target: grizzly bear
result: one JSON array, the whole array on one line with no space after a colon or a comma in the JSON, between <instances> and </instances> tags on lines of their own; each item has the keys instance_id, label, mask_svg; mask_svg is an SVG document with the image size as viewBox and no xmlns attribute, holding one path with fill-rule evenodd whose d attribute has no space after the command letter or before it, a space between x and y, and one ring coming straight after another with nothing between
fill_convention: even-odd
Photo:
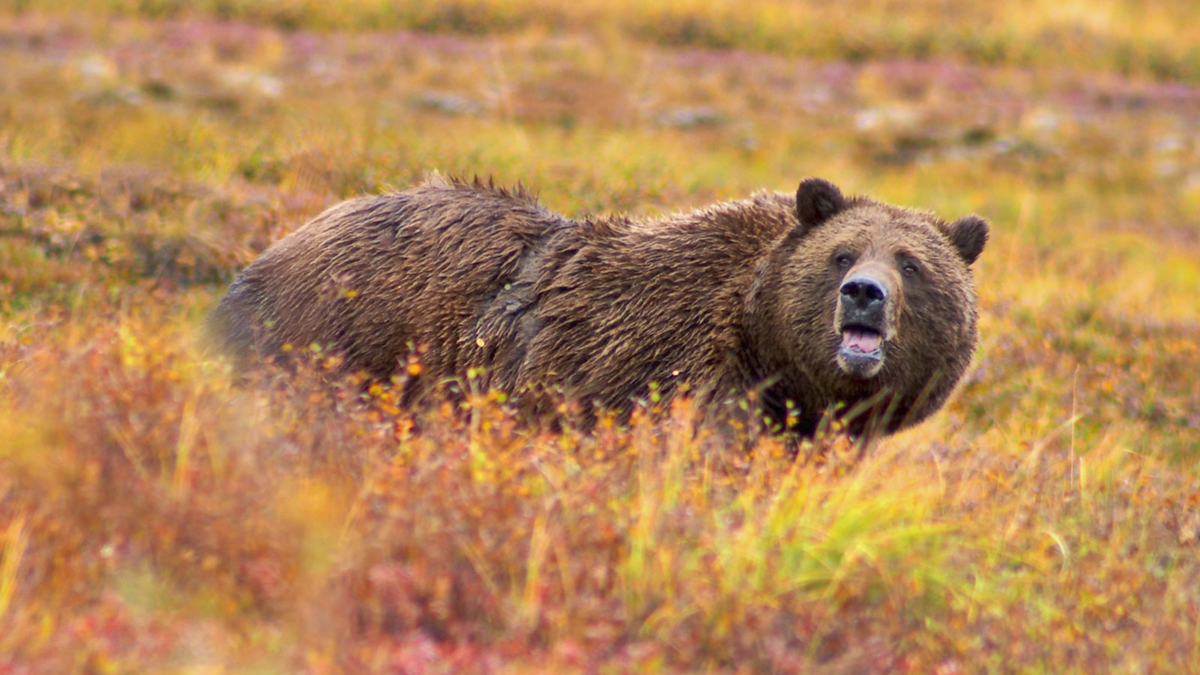
<instances>
[{"instance_id":1,"label":"grizzly bear","mask_svg":"<svg viewBox=\"0 0 1200 675\"><path fill-rule=\"evenodd\" d=\"M419 351L421 373L406 385L410 394L473 375L473 384L532 399L554 390L579 404L590 421L600 409L627 416L638 402L686 391L709 408L752 399L765 420L809 436L832 411L854 435L889 433L924 419L942 405L967 367L976 343L976 299L969 267L985 248L989 226L975 215L948 224L930 213L844 195L827 180L805 179L795 194L758 192L747 198L647 221L617 216L575 220L550 212L521 186L511 190L434 175L414 190L344 201L273 245L240 274L214 312L211 323L229 349L243 356L274 357L294 346L318 345L343 357L344 368L386 378Z\"/></svg>"}]
</instances>

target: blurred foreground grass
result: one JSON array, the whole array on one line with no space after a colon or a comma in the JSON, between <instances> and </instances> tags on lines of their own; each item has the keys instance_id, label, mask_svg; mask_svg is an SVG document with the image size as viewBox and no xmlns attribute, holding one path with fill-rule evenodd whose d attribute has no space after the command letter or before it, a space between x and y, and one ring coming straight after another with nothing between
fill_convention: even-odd
<instances>
[{"instance_id":1,"label":"blurred foreground grass","mask_svg":"<svg viewBox=\"0 0 1200 675\"><path fill-rule=\"evenodd\" d=\"M0 672L1129 672L1187 672L1200 662L1200 384L1200 151L1196 48L1185 28L1198 17L1192 3L881 2L860 10L803 3L508 3L481 1L441 3L3 3L0 24ZM320 385L314 372L239 379L194 344L193 329L239 267L283 234L343 197L405 186L432 169L531 185L550 208L574 214L621 210L647 215L824 176L847 189L953 216L975 211L993 221L993 240L978 265L983 340L973 373L944 413L854 462L836 437L809 449L820 461L792 462L776 440L762 438L750 453L692 429L687 405L630 428L550 435L518 427L496 400L471 400L469 414L398 411L389 389Z\"/></svg>"}]
</instances>

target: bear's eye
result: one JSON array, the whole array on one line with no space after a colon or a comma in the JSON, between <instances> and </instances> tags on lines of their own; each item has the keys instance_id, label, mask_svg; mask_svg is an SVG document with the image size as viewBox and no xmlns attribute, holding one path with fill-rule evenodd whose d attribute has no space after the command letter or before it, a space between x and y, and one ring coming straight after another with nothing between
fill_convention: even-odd
<instances>
[{"instance_id":1,"label":"bear's eye","mask_svg":"<svg viewBox=\"0 0 1200 675\"><path fill-rule=\"evenodd\" d=\"M910 278L917 276L920 270L918 265L912 261L906 261L901 265L901 270L904 276Z\"/></svg>"},{"instance_id":2,"label":"bear's eye","mask_svg":"<svg viewBox=\"0 0 1200 675\"><path fill-rule=\"evenodd\" d=\"M850 268L854 262L854 257L850 254L844 253L836 256L836 261L838 268L844 271Z\"/></svg>"}]
</instances>

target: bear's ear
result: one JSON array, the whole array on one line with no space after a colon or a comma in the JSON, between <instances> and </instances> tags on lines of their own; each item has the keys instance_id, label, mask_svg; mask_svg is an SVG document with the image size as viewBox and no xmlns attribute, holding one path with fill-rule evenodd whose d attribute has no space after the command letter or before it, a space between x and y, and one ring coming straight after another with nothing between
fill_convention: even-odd
<instances>
[{"instance_id":1,"label":"bear's ear","mask_svg":"<svg viewBox=\"0 0 1200 675\"><path fill-rule=\"evenodd\" d=\"M825 180L817 178L808 178L801 182L796 195L797 216L801 225L806 230L816 227L846 208L846 201L838 187Z\"/></svg>"},{"instance_id":2,"label":"bear's ear","mask_svg":"<svg viewBox=\"0 0 1200 675\"><path fill-rule=\"evenodd\" d=\"M943 231L962 258L966 265L972 265L982 252L988 239L989 233L989 227L986 221L978 216L970 215L943 227Z\"/></svg>"}]
</instances>

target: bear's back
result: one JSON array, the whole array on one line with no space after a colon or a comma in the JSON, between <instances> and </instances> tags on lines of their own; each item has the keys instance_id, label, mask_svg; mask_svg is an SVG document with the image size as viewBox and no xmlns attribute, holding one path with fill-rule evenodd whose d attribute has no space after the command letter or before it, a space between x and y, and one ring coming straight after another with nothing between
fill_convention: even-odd
<instances>
[{"instance_id":1,"label":"bear's back","mask_svg":"<svg viewBox=\"0 0 1200 675\"><path fill-rule=\"evenodd\" d=\"M415 189L381 196L350 200L329 209L264 252L239 276L213 315L212 324L222 339L236 354L268 356L314 343L341 352L349 369L365 369L381 377L391 374L410 349L430 344L428 367L450 373L459 365L457 329L506 284L512 282L552 235L576 224L546 210L523 190L507 191L480 184L445 180L436 176Z\"/></svg>"}]
</instances>

